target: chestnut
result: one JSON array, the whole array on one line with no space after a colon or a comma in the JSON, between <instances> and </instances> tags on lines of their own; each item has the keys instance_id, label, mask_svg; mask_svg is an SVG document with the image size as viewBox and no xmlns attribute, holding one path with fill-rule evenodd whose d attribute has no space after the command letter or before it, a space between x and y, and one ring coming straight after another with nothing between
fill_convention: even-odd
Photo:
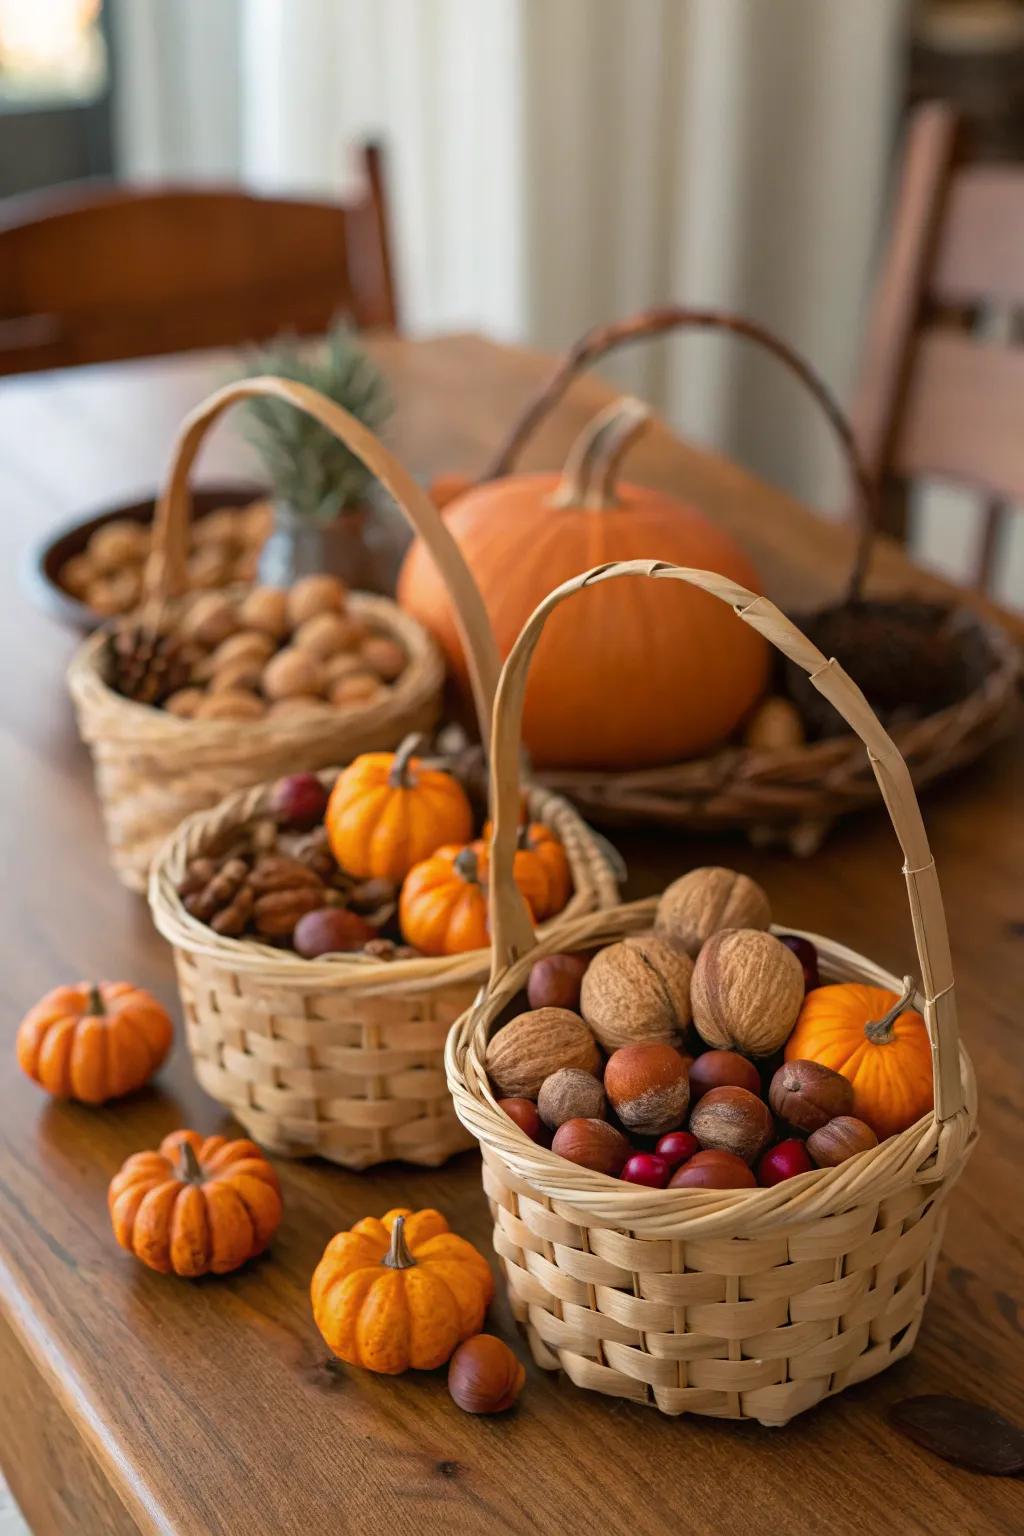
<instances>
[{"instance_id":1,"label":"chestnut","mask_svg":"<svg viewBox=\"0 0 1024 1536\"><path fill-rule=\"evenodd\" d=\"M807 1149L815 1164L820 1167L836 1166L854 1155L877 1146L878 1138L872 1129L862 1121L852 1116L838 1116L816 1131L808 1138Z\"/></svg>"},{"instance_id":2,"label":"chestnut","mask_svg":"<svg viewBox=\"0 0 1024 1536\"><path fill-rule=\"evenodd\" d=\"M451 1357L448 1375L448 1390L455 1403L466 1412L477 1414L494 1414L502 1412L512 1406L521 1393L525 1380L525 1369L509 1346L493 1335L478 1334L461 1343Z\"/></svg>"},{"instance_id":3,"label":"chestnut","mask_svg":"<svg viewBox=\"0 0 1024 1536\"><path fill-rule=\"evenodd\" d=\"M691 1187L696 1188L756 1188L756 1181L751 1170L742 1159L729 1152L709 1149L696 1155L676 1170L669 1182L669 1188Z\"/></svg>"},{"instance_id":4,"label":"chestnut","mask_svg":"<svg viewBox=\"0 0 1024 1536\"><path fill-rule=\"evenodd\" d=\"M837 1116L849 1115L853 1107L854 1094L852 1083L838 1072L816 1061L799 1059L781 1064L772 1078L767 1097L772 1111L791 1128L808 1133L816 1131Z\"/></svg>"},{"instance_id":5,"label":"chestnut","mask_svg":"<svg viewBox=\"0 0 1024 1536\"><path fill-rule=\"evenodd\" d=\"M575 1012L579 1012L581 983L589 962L587 957L578 954L558 953L542 957L531 969L527 984L527 996L531 1009L549 1006L565 1008Z\"/></svg>"},{"instance_id":6,"label":"chestnut","mask_svg":"<svg viewBox=\"0 0 1024 1536\"><path fill-rule=\"evenodd\" d=\"M541 1120L537 1107L531 1100L523 1098L504 1098L497 1101L498 1107L531 1139L538 1144L544 1146L550 1146L550 1132Z\"/></svg>"},{"instance_id":7,"label":"chestnut","mask_svg":"<svg viewBox=\"0 0 1024 1536\"><path fill-rule=\"evenodd\" d=\"M552 1143L552 1151L577 1165L601 1173L618 1176L632 1152L631 1145L622 1133L605 1121L594 1118L577 1118L566 1121L555 1133Z\"/></svg>"},{"instance_id":8,"label":"chestnut","mask_svg":"<svg viewBox=\"0 0 1024 1536\"><path fill-rule=\"evenodd\" d=\"M760 1094L761 1081L758 1069L750 1059L735 1051L723 1050L709 1050L694 1058L689 1069L690 1101L693 1106L712 1088L731 1086L741 1087L755 1094Z\"/></svg>"}]
</instances>

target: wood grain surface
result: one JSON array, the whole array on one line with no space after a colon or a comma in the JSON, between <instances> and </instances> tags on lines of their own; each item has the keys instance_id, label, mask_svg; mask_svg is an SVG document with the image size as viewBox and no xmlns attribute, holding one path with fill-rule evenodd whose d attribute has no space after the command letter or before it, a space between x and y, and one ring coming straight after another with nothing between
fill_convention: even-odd
<instances>
[{"instance_id":1,"label":"wood grain surface","mask_svg":"<svg viewBox=\"0 0 1024 1536\"><path fill-rule=\"evenodd\" d=\"M917 1349L909 1360L778 1431L660 1415L587 1394L528 1365L528 1384L516 1412L493 1422L464 1416L448 1399L443 1373L384 1380L331 1364L310 1316L307 1282L326 1239L359 1217L397 1204L436 1205L487 1252L490 1225L473 1153L434 1173L390 1167L357 1176L320 1163L280 1164L286 1214L272 1253L231 1277L186 1283L149 1273L114 1246L105 1207L106 1183L123 1158L181 1123L214 1132L230 1122L195 1085L181 1040L155 1087L102 1110L50 1103L16 1071L12 1046L18 1017L37 995L63 978L127 976L150 988L179 1015L170 959L141 902L120 887L106 865L86 754L77 741L62 678L72 639L26 605L16 575L27 544L64 517L154 486L179 416L231 372L220 356L37 377L0 386L0 460L3 470L0 738L5 793L0 1124L0 1460L35 1531L98 1536L134 1531L211 1536L306 1536L315 1530L473 1533L593 1530L617 1536L689 1536L1019 1532L1024 1524L1021 1482L979 1477L940 1462L887 1428L886 1406L916 1392L960 1392L1024 1420L1020 1169L1024 756L1019 740L925 798L924 808L948 906L965 1037L979 1073L983 1137L952 1203L945 1251ZM675 840L662 832L623 836L633 894L648 893L695 862L732 862L766 883L781 921L827 932L898 971L913 953L895 841L882 810L846 822L808 864L750 849L743 841ZM467 338L380 345L400 402L393 442L414 470L474 469L547 362ZM635 454L631 474L687 492L747 536L775 598L802 605L840 585L849 537L718 459L656 435ZM591 380L580 385L536 446L534 463L552 459L606 391ZM228 425L203 459L210 476L253 468ZM878 562L886 586L925 586L892 548ZM490 1326L524 1352L500 1298Z\"/></svg>"}]
</instances>

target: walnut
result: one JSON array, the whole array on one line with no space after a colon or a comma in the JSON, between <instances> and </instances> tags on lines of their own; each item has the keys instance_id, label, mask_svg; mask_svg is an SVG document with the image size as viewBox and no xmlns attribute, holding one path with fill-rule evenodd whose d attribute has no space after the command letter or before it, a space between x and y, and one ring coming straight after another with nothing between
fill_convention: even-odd
<instances>
[{"instance_id":1,"label":"walnut","mask_svg":"<svg viewBox=\"0 0 1024 1536\"><path fill-rule=\"evenodd\" d=\"M169 713L180 718L190 718L194 717L198 708L203 702L206 696L201 689L193 687L185 687L170 695L164 702L163 708Z\"/></svg>"},{"instance_id":2,"label":"walnut","mask_svg":"<svg viewBox=\"0 0 1024 1536\"><path fill-rule=\"evenodd\" d=\"M501 1097L523 1097L535 1099L544 1080L562 1067L575 1067L592 1074L599 1070L600 1056L591 1031L583 1019L569 1010L549 1007L525 1012L505 1024L492 1038L487 1047L485 1061L487 1070Z\"/></svg>"},{"instance_id":3,"label":"walnut","mask_svg":"<svg viewBox=\"0 0 1024 1536\"><path fill-rule=\"evenodd\" d=\"M129 519L119 518L110 521L97 528L88 541L87 550L89 560L96 569L107 573L116 571L127 565L137 565L144 560L148 550L149 536L144 526Z\"/></svg>"},{"instance_id":4,"label":"walnut","mask_svg":"<svg viewBox=\"0 0 1024 1536\"><path fill-rule=\"evenodd\" d=\"M255 631L264 633L276 641L283 640L290 630L286 591L268 586L256 586L246 595L239 608L239 617L248 632Z\"/></svg>"},{"instance_id":5,"label":"walnut","mask_svg":"<svg viewBox=\"0 0 1024 1536\"><path fill-rule=\"evenodd\" d=\"M213 672L208 684L209 692L215 694L236 690L253 694L257 693L261 685L262 669L250 658L242 657L235 661L226 663Z\"/></svg>"},{"instance_id":6,"label":"walnut","mask_svg":"<svg viewBox=\"0 0 1024 1536\"><path fill-rule=\"evenodd\" d=\"M363 642L360 648L360 655L365 664L384 681L391 682L397 679L405 669L407 657L404 647L397 641L387 636L371 636Z\"/></svg>"},{"instance_id":7,"label":"walnut","mask_svg":"<svg viewBox=\"0 0 1024 1536\"><path fill-rule=\"evenodd\" d=\"M341 652L352 651L357 647L365 634L365 626L346 614L330 612L318 613L303 623L295 631L291 641L295 646L314 655L322 661Z\"/></svg>"},{"instance_id":8,"label":"walnut","mask_svg":"<svg viewBox=\"0 0 1024 1536\"><path fill-rule=\"evenodd\" d=\"M229 552L214 544L209 544L194 551L188 557L186 566L188 583L191 588L212 590L225 586L229 578L231 557Z\"/></svg>"},{"instance_id":9,"label":"walnut","mask_svg":"<svg viewBox=\"0 0 1024 1536\"><path fill-rule=\"evenodd\" d=\"M258 630L245 628L237 631L218 645L210 658L211 671L216 672L229 663L245 660L260 668L276 650L274 638Z\"/></svg>"},{"instance_id":10,"label":"walnut","mask_svg":"<svg viewBox=\"0 0 1024 1536\"><path fill-rule=\"evenodd\" d=\"M221 593L209 592L201 595L192 603L183 616L180 627L183 635L209 647L215 647L239 629L240 624L232 602Z\"/></svg>"},{"instance_id":11,"label":"walnut","mask_svg":"<svg viewBox=\"0 0 1024 1536\"><path fill-rule=\"evenodd\" d=\"M325 687L329 693L337 683L350 676L373 677L357 654L342 651L324 660L323 669Z\"/></svg>"},{"instance_id":12,"label":"walnut","mask_svg":"<svg viewBox=\"0 0 1024 1536\"><path fill-rule=\"evenodd\" d=\"M376 678L365 672L358 672L342 678L330 688L330 703L337 708L346 708L364 705L384 697L387 691L384 685Z\"/></svg>"},{"instance_id":13,"label":"walnut","mask_svg":"<svg viewBox=\"0 0 1024 1536\"><path fill-rule=\"evenodd\" d=\"M265 715L266 709L265 703L253 693L236 688L221 692L208 694L196 708L195 718L208 720L259 719Z\"/></svg>"},{"instance_id":14,"label":"walnut","mask_svg":"<svg viewBox=\"0 0 1024 1536\"><path fill-rule=\"evenodd\" d=\"M327 612L340 612L344 609L347 594L344 584L336 578L326 574L303 577L293 585L287 595L288 617L294 630L316 615Z\"/></svg>"},{"instance_id":15,"label":"walnut","mask_svg":"<svg viewBox=\"0 0 1024 1536\"><path fill-rule=\"evenodd\" d=\"M193 546L202 548L211 545L232 545L238 543L241 532L241 510L231 507L222 507L214 509L198 518L192 526L191 535Z\"/></svg>"},{"instance_id":16,"label":"walnut","mask_svg":"<svg viewBox=\"0 0 1024 1536\"><path fill-rule=\"evenodd\" d=\"M85 602L97 613L105 615L125 614L138 605L141 594L141 578L136 569L124 568L108 575L94 578L85 591Z\"/></svg>"},{"instance_id":17,"label":"walnut","mask_svg":"<svg viewBox=\"0 0 1024 1536\"><path fill-rule=\"evenodd\" d=\"M286 647L268 662L263 675L263 688L268 697L276 700L301 696L315 696L321 693L323 685L322 666L315 656L295 647Z\"/></svg>"},{"instance_id":18,"label":"walnut","mask_svg":"<svg viewBox=\"0 0 1024 1536\"><path fill-rule=\"evenodd\" d=\"M763 889L747 876L730 869L712 866L695 868L669 885L659 900L654 929L658 936L695 958L710 935L725 928L767 929L771 922L770 904Z\"/></svg>"},{"instance_id":19,"label":"walnut","mask_svg":"<svg viewBox=\"0 0 1024 1536\"><path fill-rule=\"evenodd\" d=\"M58 579L63 588L77 598L84 598L89 587L98 575L98 570L85 552L71 557L59 568Z\"/></svg>"},{"instance_id":20,"label":"walnut","mask_svg":"<svg viewBox=\"0 0 1024 1536\"><path fill-rule=\"evenodd\" d=\"M756 1057L770 1056L783 1045L793 1029L805 994L803 969L797 956L770 933L752 929L728 929L711 935L701 950L694 967L691 991L694 1024L702 1038L713 1048L738 1051Z\"/></svg>"},{"instance_id":21,"label":"walnut","mask_svg":"<svg viewBox=\"0 0 1024 1536\"><path fill-rule=\"evenodd\" d=\"M302 916L325 905L325 886L317 874L297 859L271 852L258 859L251 876L251 883L255 895L254 922L257 931L264 937L290 939L297 923Z\"/></svg>"},{"instance_id":22,"label":"walnut","mask_svg":"<svg viewBox=\"0 0 1024 1536\"><path fill-rule=\"evenodd\" d=\"M219 863L211 859L197 859L190 864L185 877L178 889L187 911L222 935L236 937L243 933L253 912L255 895L250 882L249 866L243 858L231 857Z\"/></svg>"},{"instance_id":23,"label":"walnut","mask_svg":"<svg viewBox=\"0 0 1024 1536\"><path fill-rule=\"evenodd\" d=\"M581 1012L604 1048L611 1051L629 1044L656 1041L677 1045L690 1021L690 983L694 965L688 956L656 936L634 936L600 950L587 967L581 986Z\"/></svg>"}]
</instances>

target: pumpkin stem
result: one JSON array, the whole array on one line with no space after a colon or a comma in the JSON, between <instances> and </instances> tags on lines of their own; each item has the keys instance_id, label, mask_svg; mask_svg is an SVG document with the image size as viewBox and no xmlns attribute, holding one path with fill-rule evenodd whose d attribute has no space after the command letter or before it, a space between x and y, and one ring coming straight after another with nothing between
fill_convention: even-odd
<instances>
[{"instance_id":1,"label":"pumpkin stem","mask_svg":"<svg viewBox=\"0 0 1024 1536\"><path fill-rule=\"evenodd\" d=\"M415 1267L417 1261L413 1257L406 1242L404 1232L405 1216L398 1215L391 1232L391 1242L389 1250L382 1262L385 1267L399 1270Z\"/></svg>"},{"instance_id":2,"label":"pumpkin stem","mask_svg":"<svg viewBox=\"0 0 1024 1536\"><path fill-rule=\"evenodd\" d=\"M453 867L456 873L467 883L479 883L479 865L477 856L473 848L467 847L461 850L454 860Z\"/></svg>"},{"instance_id":3,"label":"pumpkin stem","mask_svg":"<svg viewBox=\"0 0 1024 1536\"><path fill-rule=\"evenodd\" d=\"M104 1017L107 1012L98 983L90 983L88 989L88 993L86 1007L87 1015L91 1017Z\"/></svg>"},{"instance_id":4,"label":"pumpkin stem","mask_svg":"<svg viewBox=\"0 0 1024 1536\"><path fill-rule=\"evenodd\" d=\"M517 830L516 843L516 849L519 851L528 851L532 849L529 824L524 822L519 825Z\"/></svg>"},{"instance_id":5,"label":"pumpkin stem","mask_svg":"<svg viewBox=\"0 0 1024 1536\"><path fill-rule=\"evenodd\" d=\"M865 1036L874 1044L883 1044L891 1042L895 1023L912 1000L916 987L913 977L905 976L903 982L903 993L897 1001L880 1020L868 1022L865 1027Z\"/></svg>"},{"instance_id":6,"label":"pumpkin stem","mask_svg":"<svg viewBox=\"0 0 1024 1536\"><path fill-rule=\"evenodd\" d=\"M401 789L409 788L409 770L412 757L425 746L425 737L419 733L412 733L404 738L395 752L391 768L388 775L388 783L390 788Z\"/></svg>"},{"instance_id":7,"label":"pumpkin stem","mask_svg":"<svg viewBox=\"0 0 1024 1536\"><path fill-rule=\"evenodd\" d=\"M202 1170L194 1149L190 1141L184 1140L179 1144L179 1177L186 1182L197 1184L202 1182Z\"/></svg>"},{"instance_id":8,"label":"pumpkin stem","mask_svg":"<svg viewBox=\"0 0 1024 1536\"><path fill-rule=\"evenodd\" d=\"M557 508L575 506L597 511L617 506L615 483L621 460L634 441L650 424L651 412L644 403L631 397L625 397L614 402L599 413L575 440L566 460L561 480L551 499L551 505Z\"/></svg>"}]
</instances>

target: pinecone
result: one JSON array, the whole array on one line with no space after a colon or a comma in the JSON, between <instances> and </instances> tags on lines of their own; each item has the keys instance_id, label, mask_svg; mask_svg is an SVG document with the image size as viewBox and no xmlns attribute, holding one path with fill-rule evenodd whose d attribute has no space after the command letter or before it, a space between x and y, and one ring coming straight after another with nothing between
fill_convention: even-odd
<instances>
[{"instance_id":1,"label":"pinecone","mask_svg":"<svg viewBox=\"0 0 1024 1536\"><path fill-rule=\"evenodd\" d=\"M107 643L107 680L114 691L142 705L157 706L189 682L193 657L190 649L174 632L164 632L145 620L119 626Z\"/></svg>"},{"instance_id":2,"label":"pinecone","mask_svg":"<svg viewBox=\"0 0 1024 1536\"><path fill-rule=\"evenodd\" d=\"M238 937L246 930L255 905L255 892L251 883L251 872L248 864L243 858L232 856L225 859L197 858L190 863L177 890L188 912L223 936Z\"/></svg>"}]
</instances>

